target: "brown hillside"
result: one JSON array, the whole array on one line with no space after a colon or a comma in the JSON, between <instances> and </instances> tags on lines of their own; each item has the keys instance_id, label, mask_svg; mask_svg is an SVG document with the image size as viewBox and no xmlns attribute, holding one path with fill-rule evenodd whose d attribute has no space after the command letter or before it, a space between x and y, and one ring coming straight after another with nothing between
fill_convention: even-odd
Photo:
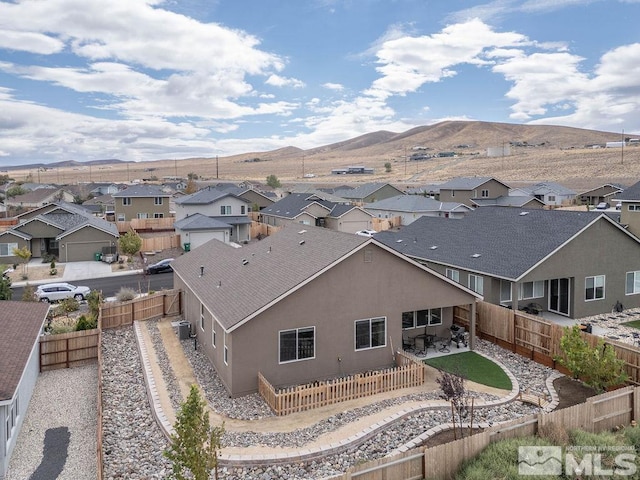
<instances>
[{"instance_id":1,"label":"brown hillside","mask_svg":"<svg viewBox=\"0 0 640 480\"><path fill-rule=\"evenodd\" d=\"M185 175L191 172L210 179L228 180L235 181L249 180L264 182L268 175L275 174L285 185L301 182L327 184L380 181L411 185L441 182L457 176L493 176L511 185L545 180L558 182L579 191L612 182L630 185L640 180L640 146L630 146L623 149L589 148L585 146L619 140L621 134L557 126L539 126L484 122L447 121L435 125L415 128L404 133L375 132L346 141L308 150L289 147L267 152L255 152L221 158L201 158L132 163L113 163L106 165L61 167L39 172L37 168L10 171L13 177L21 181L30 173L33 181L68 183L87 181L122 181L151 178L147 168L154 167L152 174L160 180L164 176ZM415 146L426 147L429 154L453 151L457 156L419 161L407 161ZM375 175L331 175L331 169L361 164L375 169ZM487 157L487 149L508 144L519 141L521 146L511 146L509 156ZM386 173L384 164L391 163L391 172ZM303 178L303 174L313 174L315 178ZM259 162L249 161L259 157Z\"/></svg>"}]
</instances>

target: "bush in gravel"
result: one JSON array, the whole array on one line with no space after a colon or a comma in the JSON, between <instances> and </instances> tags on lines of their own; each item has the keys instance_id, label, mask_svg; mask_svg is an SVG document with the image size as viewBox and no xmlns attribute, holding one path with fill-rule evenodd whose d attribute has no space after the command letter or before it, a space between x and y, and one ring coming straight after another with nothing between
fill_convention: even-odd
<instances>
[{"instance_id":1,"label":"bush in gravel","mask_svg":"<svg viewBox=\"0 0 640 480\"><path fill-rule=\"evenodd\" d=\"M59 311L65 314L68 313L74 312L79 310L80 306L79 301L74 298L66 298L60 302Z\"/></svg>"},{"instance_id":2,"label":"bush in gravel","mask_svg":"<svg viewBox=\"0 0 640 480\"><path fill-rule=\"evenodd\" d=\"M136 296L137 295L135 291L131 288L125 287L121 287L121 288L116 294L116 299L121 302L133 300Z\"/></svg>"},{"instance_id":3,"label":"bush in gravel","mask_svg":"<svg viewBox=\"0 0 640 480\"><path fill-rule=\"evenodd\" d=\"M21 299L21 300L25 302L34 302L36 301L35 292L34 286L28 283L27 283L23 289L23 293Z\"/></svg>"},{"instance_id":4,"label":"bush in gravel","mask_svg":"<svg viewBox=\"0 0 640 480\"><path fill-rule=\"evenodd\" d=\"M87 318L85 315L81 315L78 319L75 328L76 331L87 330L93 329L97 327L97 321L91 318Z\"/></svg>"},{"instance_id":5,"label":"bush in gravel","mask_svg":"<svg viewBox=\"0 0 640 480\"><path fill-rule=\"evenodd\" d=\"M76 319L69 317L59 317L54 319L51 323L49 331L52 334L56 334L67 333L75 331L77 322Z\"/></svg>"}]
</instances>

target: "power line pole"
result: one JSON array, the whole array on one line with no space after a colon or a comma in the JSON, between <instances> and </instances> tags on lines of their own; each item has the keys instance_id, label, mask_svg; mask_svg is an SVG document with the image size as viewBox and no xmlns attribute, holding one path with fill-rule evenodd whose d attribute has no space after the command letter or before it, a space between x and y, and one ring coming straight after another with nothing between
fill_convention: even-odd
<instances>
[{"instance_id":1,"label":"power line pole","mask_svg":"<svg viewBox=\"0 0 640 480\"><path fill-rule=\"evenodd\" d=\"M219 170L218 155L216 155L216 179L220 178L219 177Z\"/></svg>"},{"instance_id":2,"label":"power line pole","mask_svg":"<svg viewBox=\"0 0 640 480\"><path fill-rule=\"evenodd\" d=\"M621 148L621 163L623 166L624 160L624 148L625 142L624 133L624 129L622 129L622 136L621 141L622 139Z\"/></svg>"}]
</instances>

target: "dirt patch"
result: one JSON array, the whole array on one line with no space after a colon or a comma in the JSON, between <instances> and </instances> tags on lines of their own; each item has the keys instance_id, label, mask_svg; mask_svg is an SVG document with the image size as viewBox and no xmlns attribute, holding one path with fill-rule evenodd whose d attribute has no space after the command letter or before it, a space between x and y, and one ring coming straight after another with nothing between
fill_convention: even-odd
<instances>
[{"instance_id":1,"label":"dirt patch","mask_svg":"<svg viewBox=\"0 0 640 480\"><path fill-rule=\"evenodd\" d=\"M56 265L56 273L52 276L49 262L41 265L37 265L29 264L26 269L27 281L49 280L54 281L61 279L64 272L64 265ZM7 274L12 283L24 281L23 278L23 265L18 265L17 269Z\"/></svg>"},{"instance_id":2,"label":"dirt patch","mask_svg":"<svg viewBox=\"0 0 640 480\"><path fill-rule=\"evenodd\" d=\"M554 380L553 384L559 398L559 403L556 409L560 409L564 408L585 402L587 398L597 395L596 390L579 381L566 376L562 376Z\"/></svg>"},{"instance_id":3,"label":"dirt patch","mask_svg":"<svg viewBox=\"0 0 640 480\"><path fill-rule=\"evenodd\" d=\"M466 428L461 432L458 428L455 432L455 436L453 429L444 431L430 437L425 441L422 444L423 447L430 447L439 445L451 442L457 439L462 438L461 433L466 437L467 437L471 434L474 434L482 432L485 429L475 428L470 432L468 428Z\"/></svg>"}]
</instances>

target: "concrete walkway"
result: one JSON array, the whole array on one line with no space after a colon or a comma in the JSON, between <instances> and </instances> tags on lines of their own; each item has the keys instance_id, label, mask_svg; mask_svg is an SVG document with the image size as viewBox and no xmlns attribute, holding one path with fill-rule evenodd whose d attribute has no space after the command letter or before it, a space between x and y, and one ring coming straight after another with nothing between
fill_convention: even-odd
<instances>
[{"instance_id":1,"label":"concrete walkway","mask_svg":"<svg viewBox=\"0 0 640 480\"><path fill-rule=\"evenodd\" d=\"M222 448L221 463L257 465L317 460L323 457L336 454L361 444L389 425L417 412L434 409L448 408L450 403L440 400L407 402L389 407L319 436L312 442L301 448L273 447L260 446L249 448ZM286 432L310 426L337 413L387 399L437 389L435 370L425 384L419 387L394 391L280 417L273 417L257 420L238 420L224 417L210 410L211 425L221 425L223 420L227 431L245 432ZM146 324L142 322L135 322L134 329L142 361L150 404L159 424L167 436L172 433L175 416ZM164 319L157 324L162 338L184 400L188 395L190 386L197 381L169 319ZM492 394L501 398L497 401L475 403L478 408L499 405L516 400L519 393L518 381L507 368L501 365L512 381L511 392L469 382L467 389ZM443 427L432 434L447 428ZM406 448L411 447L411 441Z\"/></svg>"}]
</instances>

